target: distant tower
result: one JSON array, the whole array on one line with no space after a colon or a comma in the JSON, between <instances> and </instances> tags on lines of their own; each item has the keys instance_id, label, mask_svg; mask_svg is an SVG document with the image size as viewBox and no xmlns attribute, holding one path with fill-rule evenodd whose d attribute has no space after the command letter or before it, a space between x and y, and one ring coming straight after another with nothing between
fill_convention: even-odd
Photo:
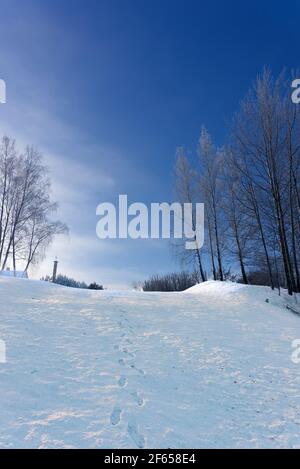
<instances>
[{"instance_id":1,"label":"distant tower","mask_svg":"<svg viewBox=\"0 0 300 469\"><path fill-rule=\"evenodd\" d=\"M52 282L55 282L57 274L58 261L56 256L53 267L53 269Z\"/></svg>"}]
</instances>

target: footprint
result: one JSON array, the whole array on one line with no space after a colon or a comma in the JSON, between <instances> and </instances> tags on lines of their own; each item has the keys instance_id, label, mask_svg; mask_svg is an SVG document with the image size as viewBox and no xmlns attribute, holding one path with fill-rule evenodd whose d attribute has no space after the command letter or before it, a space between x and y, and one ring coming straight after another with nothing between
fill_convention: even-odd
<instances>
[{"instance_id":1,"label":"footprint","mask_svg":"<svg viewBox=\"0 0 300 469\"><path fill-rule=\"evenodd\" d=\"M122 351L124 354L129 356L133 358L135 357L135 354L131 352L129 352L125 347Z\"/></svg>"},{"instance_id":2,"label":"footprint","mask_svg":"<svg viewBox=\"0 0 300 469\"><path fill-rule=\"evenodd\" d=\"M120 358L122 359L118 359L120 360L118 361L120 365L125 366L126 364L124 360L125 359Z\"/></svg>"},{"instance_id":3,"label":"footprint","mask_svg":"<svg viewBox=\"0 0 300 469\"><path fill-rule=\"evenodd\" d=\"M120 422L121 412L121 408L119 406L115 406L112 413L110 417L111 424L115 426L116 425Z\"/></svg>"},{"instance_id":4,"label":"footprint","mask_svg":"<svg viewBox=\"0 0 300 469\"><path fill-rule=\"evenodd\" d=\"M121 376L118 381L118 385L121 387L125 387L127 383L127 378L125 376Z\"/></svg>"},{"instance_id":5,"label":"footprint","mask_svg":"<svg viewBox=\"0 0 300 469\"><path fill-rule=\"evenodd\" d=\"M145 445L145 440L143 436L139 433L136 425L132 423L129 423L128 426L128 433L138 448L142 449Z\"/></svg>"},{"instance_id":6,"label":"footprint","mask_svg":"<svg viewBox=\"0 0 300 469\"><path fill-rule=\"evenodd\" d=\"M133 364L131 365L130 365L132 369L134 369L140 374L144 376L145 374L145 372L141 369L135 368L137 367Z\"/></svg>"},{"instance_id":7,"label":"footprint","mask_svg":"<svg viewBox=\"0 0 300 469\"><path fill-rule=\"evenodd\" d=\"M143 398L136 392L134 392L133 394L132 392L132 397L133 397L135 401L140 407L143 406L144 402Z\"/></svg>"}]
</instances>

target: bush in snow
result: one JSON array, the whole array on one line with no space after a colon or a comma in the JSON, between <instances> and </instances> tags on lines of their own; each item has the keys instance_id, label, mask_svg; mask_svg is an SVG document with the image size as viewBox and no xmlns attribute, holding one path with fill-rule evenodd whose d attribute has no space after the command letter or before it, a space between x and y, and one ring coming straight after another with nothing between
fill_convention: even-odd
<instances>
[{"instance_id":1,"label":"bush in snow","mask_svg":"<svg viewBox=\"0 0 300 469\"><path fill-rule=\"evenodd\" d=\"M68 287L85 289L98 290L104 290L103 286L94 282L88 285L84 282L78 281L65 275L58 275L53 283ZM47 276L40 279L44 281L52 282L52 278L50 276Z\"/></svg>"},{"instance_id":2,"label":"bush in snow","mask_svg":"<svg viewBox=\"0 0 300 469\"><path fill-rule=\"evenodd\" d=\"M90 284L88 288L91 290L103 290L103 286L98 284L95 282L94 282Z\"/></svg>"},{"instance_id":3,"label":"bush in snow","mask_svg":"<svg viewBox=\"0 0 300 469\"><path fill-rule=\"evenodd\" d=\"M157 291L162 292L179 291L183 291L193 286L199 282L198 276L194 273L187 272L183 271L185 272L167 274L165 275L156 275L145 281L143 285L143 291Z\"/></svg>"}]
</instances>

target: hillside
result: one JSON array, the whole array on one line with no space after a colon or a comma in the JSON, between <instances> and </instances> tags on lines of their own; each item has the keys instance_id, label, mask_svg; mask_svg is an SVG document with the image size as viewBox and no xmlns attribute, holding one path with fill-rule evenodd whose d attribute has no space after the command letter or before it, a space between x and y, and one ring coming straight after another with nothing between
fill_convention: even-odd
<instances>
[{"instance_id":1,"label":"hillside","mask_svg":"<svg viewBox=\"0 0 300 469\"><path fill-rule=\"evenodd\" d=\"M300 447L300 366L291 362L292 341L300 338L300 317L285 309L287 298L280 298L267 288L208 282L183 293L170 294L74 290L36 281L0 278L0 338L7 343L7 363L0 364L0 448L115 448L157 447L162 448L223 447Z\"/></svg>"}]
</instances>

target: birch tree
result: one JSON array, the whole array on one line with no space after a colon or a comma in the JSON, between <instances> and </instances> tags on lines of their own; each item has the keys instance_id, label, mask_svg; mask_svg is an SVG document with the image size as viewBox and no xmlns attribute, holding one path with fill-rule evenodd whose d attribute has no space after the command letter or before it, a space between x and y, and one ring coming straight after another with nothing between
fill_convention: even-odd
<instances>
[{"instance_id":1,"label":"birch tree","mask_svg":"<svg viewBox=\"0 0 300 469\"><path fill-rule=\"evenodd\" d=\"M180 203L184 206L184 203L195 204L199 195L197 187L197 178L196 173L192 168L187 158L185 150L182 147L177 149L175 172L176 193ZM185 250L184 247L180 251L185 258L190 257L196 265L200 275L201 280L204 281L207 279L202 258L201 251L198 247L193 251ZM191 217L192 223L192 230L195 231L195 213L193 208L192 211Z\"/></svg>"},{"instance_id":2,"label":"birch tree","mask_svg":"<svg viewBox=\"0 0 300 469\"><path fill-rule=\"evenodd\" d=\"M57 208L57 204L50 202L50 180L46 168L43 164L41 154L32 147L27 146L23 153L19 153L16 149L15 142L8 137L3 137L0 147L0 258L1 271L5 269L8 263L12 263L13 269L16 270L18 261L21 261L26 272L33 261L34 263L56 235L67 231L67 226L51 219Z\"/></svg>"}]
</instances>

